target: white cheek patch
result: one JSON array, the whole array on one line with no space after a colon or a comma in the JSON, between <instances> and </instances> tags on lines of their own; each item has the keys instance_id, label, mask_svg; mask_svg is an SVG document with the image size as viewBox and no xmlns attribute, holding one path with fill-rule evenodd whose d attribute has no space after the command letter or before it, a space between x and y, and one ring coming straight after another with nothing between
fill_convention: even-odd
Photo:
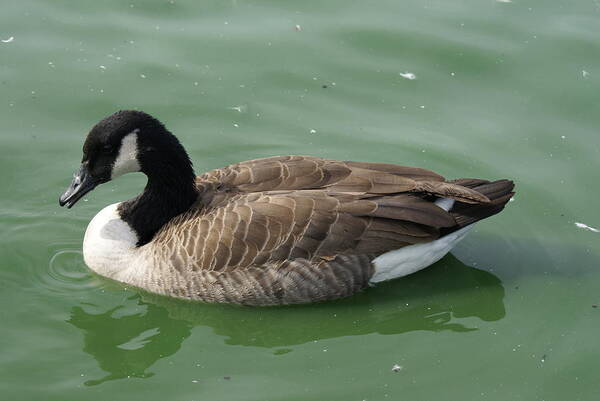
<instances>
[{"instance_id":1,"label":"white cheek patch","mask_svg":"<svg viewBox=\"0 0 600 401\"><path fill-rule=\"evenodd\" d=\"M111 179L115 179L117 177L127 173L140 171L140 166L137 157L138 150L137 147L137 134L140 129L136 129L125 136L122 141L119 153L113 165L111 175Z\"/></svg>"}]
</instances>

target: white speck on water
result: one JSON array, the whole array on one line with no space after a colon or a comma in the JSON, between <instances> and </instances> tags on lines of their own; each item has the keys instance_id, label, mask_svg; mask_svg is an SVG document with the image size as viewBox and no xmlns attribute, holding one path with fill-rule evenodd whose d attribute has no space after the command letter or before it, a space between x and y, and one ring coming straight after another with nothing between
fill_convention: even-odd
<instances>
[{"instance_id":1,"label":"white speck on water","mask_svg":"<svg viewBox=\"0 0 600 401\"><path fill-rule=\"evenodd\" d=\"M579 228L580 228L591 231L596 233L600 233L600 230L593 227L591 227L583 223L577 222L575 222L575 225Z\"/></svg>"},{"instance_id":2,"label":"white speck on water","mask_svg":"<svg viewBox=\"0 0 600 401\"><path fill-rule=\"evenodd\" d=\"M402 370L403 368L403 367L397 364L394 364L392 368L393 373L394 372L398 372Z\"/></svg>"},{"instance_id":3,"label":"white speck on water","mask_svg":"<svg viewBox=\"0 0 600 401\"><path fill-rule=\"evenodd\" d=\"M332 82L331 85L334 86L336 85L336 82Z\"/></svg>"},{"instance_id":4,"label":"white speck on water","mask_svg":"<svg viewBox=\"0 0 600 401\"><path fill-rule=\"evenodd\" d=\"M312 134L316 134L317 131L314 129L310 129L309 133Z\"/></svg>"},{"instance_id":5,"label":"white speck on water","mask_svg":"<svg viewBox=\"0 0 600 401\"><path fill-rule=\"evenodd\" d=\"M146 75L144 74L140 74L140 77L143 79L147 78L146 77Z\"/></svg>"},{"instance_id":6,"label":"white speck on water","mask_svg":"<svg viewBox=\"0 0 600 401\"><path fill-rule=\"evenodd\" d=\"M566 136L565 135L561 135L561 139L566 139Z\"/></svg>"},{"instance_id":7,"label":"white speck on water","mask_svg":"<svg viewBox=\"0 0 600 401\"><path fill-rule=\"evenodd\" d=\"M49 61L48 64L51 68L54 68L55 66L53 62L51 61Z\"/></svg>"},{"instance_id":8,"label":"white speck on water","mask_svg":"<svg viewBox=\"0 0 600 401\"><path fill-rule=\"evenodd\" d=\"M194 86L198 86L199 83L196 81L194 82Z\"/></svg>"},{"instance_id":9,"label":"white speck on water","mask_svg":"<svg viewBox=\"0 0 600 401\"><path fill-rule=\"evenodd\" d=\"M230 22L226 21L225 20L224 25L228 25L229 23Z\"/></svg>"},{"instance_id":10,"label":"white speck on water","mask_svg":"<svg viewBox=\"0 0 600 401\"><path fill-rule=\"evenodd\" d=\"M298 24L295 25L295 30L298 32L302 31L302 27Z\"/></svg>"},{"instance_id":11,"label":"white speck on water","mask_svg":"<svg viewBox=\"0 0 600 401\"><path fill-rule=\"evenodd\" d=\"M406 79L413 80L417 79L416 78L416 75L413 73L409 72L405 72L403 73L399 73L400 76Z\"/></svg>"},{"instance_id":12,"label":"white speck on water","mask_svg":"<svg viewBox=\"0 0 600 401\"><path fill-rule=\"evenodd\" d=\"M236 123L234 123L233 126L237 128L240 126Z\"/></svg>"},{"instance_id":13,"label":"white speck on water","mask_svg":"<svg viewBox=\"0 0 600 401\"><path fill-rule=\"evenodd\" d=\"M10 43L14 41L14 37L12 36L6 39L5 39L0 40L4 43Z\"/></svg>"},{"instance_id":14,"label":"white speck on water","mask_svg":"<svg viewBox=\"0 0 600 401\"><path fill-rule=\"evenodd\" d=\"M512 3L512 0L496 0L497 2L502 3Z\"/></svg>"},{"instance_id":15,"label":"white speck on water","mask_svg":"<svg viewBox=\"0 0 600 401\"><path fill-rule=\"evenodd\" d=\"M515 201L515 198L513 197L512 196L509 200L509 202L511 202Z\"/></svg>"},{"instance_id":16,"label":"white speck on water","mask_svg":"<svg viewBox=\"0 0 600 401\"><path fill-rule=\"evenodd\" d=\"M236 111L240 113L245 112L247 108L245 105L240 105L238 106L233 106L228 108L228 109Z\"/></svg>"},{"instance_id":17,"label":"white speck on water","mask_svg":"<svg viewBox=\"0 0 600 401\"><path fill-rule=\"evenodd\" d=\"M426 106L423 105L419 106L421 109L425 109L425 107Z\"/></svg>"},{"instance_id":18,"label":"white speck on water","mask_svg":"<svg viewBox=\"0 0 600 401\"><path fill-rule=\"evenodd\" d=\"M455 76L455 73L453 72L450 73L451 76Z\"/></svg>"},{"instance_id":19,"label":"white speck on water","mask_svg":"<svg viewBox=\"0 0 600 401\"><path fill-rule=\"evenodd\" d=\"M98 67L102 70L106 70L106 66L102 65L101 65Z\"/></svg>"},{"instance_id":20,"label":"white speck on water","mask_svg":"<svg viewBox=\"0 0 600 401\"><path fill-rule=\"evenodd\" d=\"M590 74L586 70L582 70L582 76L583 78L587 78Z\"/></svg>"},{"instance_id":21,"label":"white speck on water","mask_svg":"<svg viewBox=\"0 0 600 401\"><path fill-rule=\"evenodd\" d=\"M198 380L192 380L192 383L198 383Z\"/></svg>"}]
</instances>

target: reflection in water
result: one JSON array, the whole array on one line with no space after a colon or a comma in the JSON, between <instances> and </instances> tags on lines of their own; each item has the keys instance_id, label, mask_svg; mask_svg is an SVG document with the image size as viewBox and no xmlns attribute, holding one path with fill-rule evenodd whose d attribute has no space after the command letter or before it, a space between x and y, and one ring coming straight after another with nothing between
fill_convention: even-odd
<instances>
[{"instance_id":1,"label":"reflection in water","mask_svg":"<svg viewBox=\"0 0 600 401\"><path fill-rule=\"evenodd\" d=\"M133 305L122 305L102 313L89 313L80 307L73 308L69 322L84 331L84 350L97 360L101 368L109 373L105 378L85 382L88 386L119 378L152 376L146 370L159 359L169 356L178 351L184 339L190 335L191 328L198 325L211 327L215 333L224 337L227 344L270 348L296 345L316 340L374 333L386 335L404 333L418 330L467 332L478 328L465 326L458 318L475 317L485 321L495 321L504 317L504 290L499 279L490 273L467 266L450 254L436 265L417 274L378 286L348 299L314 305L262 308L251 308L223 305L214 305L185 302L147 294L132 297L128 302ZM291 352L291 348L279 348L273 353L279 355Z\"/></svg>"},{"instance_id":2,"label":"reflection in water","mask_svg":"<svg viewBox=\"0 0 600 401\"><path fill-rule=\"evenodd\" d=\"M84 346L83 350L93 356L98 362L101 368L110 374L100 379L88 381L84 384L89 386L116 379L131 377L146 378L154 374L145 371L159 359L173 354L178 351L184 339L190 335L191 325L186 322L170 318L164 308L155 305L142 303L137 296L138 304L132 308L128 307L125 315L121 313L125 308L122 304L103 313L96 314L86 312L82 307L74 307L71 312L71 318L67 321L84 332Z\"/></svg>"}]
</instances>

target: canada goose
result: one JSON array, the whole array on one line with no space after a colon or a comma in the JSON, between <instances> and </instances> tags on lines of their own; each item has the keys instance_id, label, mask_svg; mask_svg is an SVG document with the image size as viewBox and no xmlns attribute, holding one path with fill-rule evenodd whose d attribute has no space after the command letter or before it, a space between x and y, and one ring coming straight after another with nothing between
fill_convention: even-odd
<instances>
[{"instance_id":1,"label":"canada goose","mask_svg":"<svg viewBox=\"0 0 600 401\"><path fill-rule=\"evenodd\" d=\"M142 172L149 178L144 190L137 198L107 206L94 217L87 228L83 244L84 262L98 274L156 293L185 299L253 305L293 304L327 300L348 296L374 283L411 274L439 260L465 236L475 222L500 212L513 194L514 182L507 180L460 179L449 181L429 170L388 164L329 160L307 156L280 156L243 162L195 176L190 159L180 142L158 120L143 112L127 110L118 112L95 124L85 140L81 167L58 203L69 208L95 187L130 172Z\"/></svg>"}]
</instances>

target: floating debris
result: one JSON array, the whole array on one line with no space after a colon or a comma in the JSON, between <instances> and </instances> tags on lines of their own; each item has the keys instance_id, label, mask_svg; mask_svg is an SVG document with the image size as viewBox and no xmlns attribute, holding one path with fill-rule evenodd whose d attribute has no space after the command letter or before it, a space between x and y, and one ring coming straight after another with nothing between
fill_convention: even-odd
<instances>
[{"instance_id":1,"label":"floating debris","mask_svg":"<svg viewBox=\"0 0 600 401\"><path fill-rule=\"evenodd\" d=\"M547 356L548 355L544 354L541 359L541 362L545 362L547 358Z\"/></svg>"},{"instance_id":2,"label":"floating debris","mask_svg":"<svg viewBox=\"0 0 600 401\"><path fill-rule=\"evenodd\" d=\"M590 74L586 70L582 70L582 76L583 78L587 78Z\"/></svg>"},{"instance_id":3,"label":"floating debris","mask_svg":"<svg viewBox=\"0 0 600 401\"><path fill-rule=\"evenodd\" d=\"M101 65L98 67L102 70L106 70L106 66L102 65Z\"/></svg>"},{"instance_id":4,"label":"floating debris","mask_svg":"<svg viewBox=\"0 0 600 401\"><path fill-rule=\"evenodd\" d=\"M1 42L6 43L10 43L14 41L14 37L12 36L7 39L2 39Z\"/></svg>"},{"instance_id":5,"label":"floating debris","mask_svg":"<svg viewBox=\"0 0 600 401\"><path fill-rule=\"evenodd\" d=\"M403 367L397 364L394 364L391 370L394 372L398 372L402 370L403 368Z\"/></svg>"},{"instance_id":6,"label":"floating debris","mask_svg":"<svg viewBox=\"0 0 600 401\"><path fill-rule=\"evenodd\" d=\"M245 112L247 110L247 106L243 105L238 105L240 106L236 106L228 107L228 109L236 111L240 113Z\"/></svg>"},{"instance_id":7,"label":"floating debris","mask_svg":"<svg viewBox=\"0 0 600 401\"><path fill-rule=\"evenodd\" d=\"M502 3L512 3L512 0L496 0L497 2Z\"/></svg>"},{"instance_id":8,"label":"floating debris","mask_svg":"<svg viewBox=\"0 0 600 401\"><path fill-rule=\"evenodd\" d=\"M575 222L575 225L579 228L585 229L596 233L600 233L600 230L589 226L583 223L577 222Z\"/></svg>"},{"instance_id":9,"label":"floating debris","mask_svg":"<svg viewBox=\"0 0 600 401\"><path fill-rule=\"evenodd\" d=\"M140 77L143 79L147 78L146 77L146 75L144 74L140 74Z\"/></svg>"},{"instance_id":10,"label":"floating debris","mask_svg":"<svg viewBox=\"0 0 600 401\"><path fill-rule=\"evenodd\" d=\"M295 30L298 32L302 31L302 27L298 24L295 25Z\"/></svg>"},{"instance_id":11,"label":"floating debris","mask_svg":"<svg viewBox=\"0 0 600 401\"><path fill-rule=\"evenodd\" d=\"M231 378L231 376L224 376L223 378L226 380L230 380Z\"/></svg>"},{"instance_id":12,"label":"floating debris","mask_svg":"<svg viewBox=\"0 0 600 401\"><path fill-rule=\"evenodd\" d=\"M406 73L399 73L400 76L406 79L413 80L417 79L416 78L416 75L414 73L408 72L404 72Z\"/></svg>"},{"instance_id":13,"label":"floating debris","mask_svg":"<svg viewBox=\"0 0 600 401\"><path fill-rule=\"evenodd\" d=\"M314 129L310 129L309 133L312 134L316 134L317 131Z\"/></svg>"}]
</instances>

